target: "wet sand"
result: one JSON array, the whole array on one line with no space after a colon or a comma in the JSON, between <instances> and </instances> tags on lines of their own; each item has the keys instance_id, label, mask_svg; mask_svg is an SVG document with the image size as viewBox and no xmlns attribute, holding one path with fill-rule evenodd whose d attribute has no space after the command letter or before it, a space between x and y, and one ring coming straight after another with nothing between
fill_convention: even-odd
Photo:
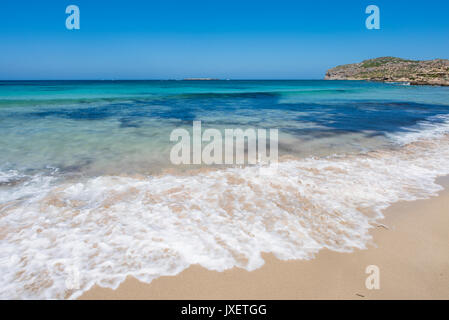
<instances>
[{"instance_id":1,"label":"wet sand","mask_svg":"<svg viewBox=\"0 0 449 320\"><path fill-rule=\"evenodd\" d=\"M437 181L446 188L438 196L430 199L410 202L398 202L384 211L385 219L372 229L373 240L366 250L357 250L351 253L341 253L323 250L313 260L303 261L280 261L270 254L264 256L266 263L262 268L251 272L236 268L222 272L209 271L199 266L192 266L174 277L160 277L148 285L130 277L116 290L94 287L83 295L80 299L449 299L449 178L445 177ZM369 275L364 272L368 265L377 265L380 271L380 289L368 290L365 285L365 280Z\"/></svg>"}]
</instances>

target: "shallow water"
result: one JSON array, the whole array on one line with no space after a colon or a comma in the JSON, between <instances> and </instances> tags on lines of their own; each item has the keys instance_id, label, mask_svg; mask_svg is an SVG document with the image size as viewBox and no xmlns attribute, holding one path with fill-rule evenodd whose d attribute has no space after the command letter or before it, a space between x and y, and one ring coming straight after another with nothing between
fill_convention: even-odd
<instances>
[{"instance_id":1,"label":"shallow water","mask_svg":"<svg viewBox=\"0 0 449 320\"><path fill-rule=\"evenodd\" d=\"M449 88L410 86L352 81L178 81L70 82L0 82L0 270L3 276L0 285L0 298L75 298L94 284L115 287L129 274L147 282L162 275L176 274L195 262L213 270L223 270L237 266L252 270L262 265L261 252L271 252L281 259L310 259L323 248L340 251L364 248L371 238L368 232L373 222L382 217L381 210L394 202L431 196L440 190L434 178L449 173ZM180 127L191 129L193 120L201 120L203 128L275 128L279 130L279 151L282 160L276 168L260 166L209 168L176 167L169 162L171 130ZM77 286L69 286L75 278Z\"/></svg>"}]
</instances>

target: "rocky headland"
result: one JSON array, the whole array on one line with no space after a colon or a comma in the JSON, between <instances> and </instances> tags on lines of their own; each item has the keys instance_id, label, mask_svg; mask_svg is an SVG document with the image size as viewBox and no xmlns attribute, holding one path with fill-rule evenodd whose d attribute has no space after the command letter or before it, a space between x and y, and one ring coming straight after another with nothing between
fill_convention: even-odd
<instances>
[{"instance_id":1,"label":"rocky headland","mask_svg":"<svg viewBox=\"0 0 449 320\"><path fill-rule=\"evenodd\" d=\"M326 72L325 80L363 80L389 82L401 82L408 83L412 85L426 85L449 86L449 60L445 59L424 60L422 61L409 60L393 57L380 57L363 61L358 63L343 65L330 69Z\"/></svg>"}]
</instances>

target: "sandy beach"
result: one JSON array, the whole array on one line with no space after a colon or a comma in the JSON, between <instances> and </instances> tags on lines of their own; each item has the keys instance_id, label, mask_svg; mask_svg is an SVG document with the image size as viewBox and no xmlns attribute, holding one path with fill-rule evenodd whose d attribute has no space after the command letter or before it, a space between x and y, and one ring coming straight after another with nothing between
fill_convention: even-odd
<instances>
[{"instance_id":1,"label":"sandy beach","mask_svg":"<svg viewBox=\"0 0 449 320\"><path fill-rule=\"evenodd\" d=\"M193 266L174 277L160 277L148 285L130 277L116 290L94 287L83 295L80 299L449 299L449 178L445 177L437 181L446 188L438 196L430 199L396 203L384 211L385 219L371 231L373 239L366 250L357 250L351 253L341 253L322 250L314 259L306 261L280 261L268 253L264 257L266 262L263 267L251 272L236 268L223 272L210 271L198 266ZM364 272L367 265L377 265L380 270L380 290L368 290L365 286L365 280L369 275Z\"/></svg>"}]
</instances>

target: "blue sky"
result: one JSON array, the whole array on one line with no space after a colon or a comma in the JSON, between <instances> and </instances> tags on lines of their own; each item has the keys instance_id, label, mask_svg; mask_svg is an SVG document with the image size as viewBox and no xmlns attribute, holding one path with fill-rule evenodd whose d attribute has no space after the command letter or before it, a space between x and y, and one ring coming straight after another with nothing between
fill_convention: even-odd
<instances>
[{"instance_id":1,"label":"blue sky","mask_svg":"<svg viewBox=\"0 0 449 320\"><path fill-rule=\"evenodd\" d=\"M179 79L189 77L206 77L238 79L321 79L328 67L380 56L396 56L413 59L449 58L449 0L410 1L404 0L373 1L355 0L336 1L324 0L303 1L205 0L176 1L170 0L126 0L121 1L89 0L42 0L36 1L2 0L0 4L0 79ZM365 8L372 3L380 7L381 30L367 30L365 26ZM67 30L65 7L71 4L79 5L81 13L81 30Z\"/></svg>"}]
</instances>

